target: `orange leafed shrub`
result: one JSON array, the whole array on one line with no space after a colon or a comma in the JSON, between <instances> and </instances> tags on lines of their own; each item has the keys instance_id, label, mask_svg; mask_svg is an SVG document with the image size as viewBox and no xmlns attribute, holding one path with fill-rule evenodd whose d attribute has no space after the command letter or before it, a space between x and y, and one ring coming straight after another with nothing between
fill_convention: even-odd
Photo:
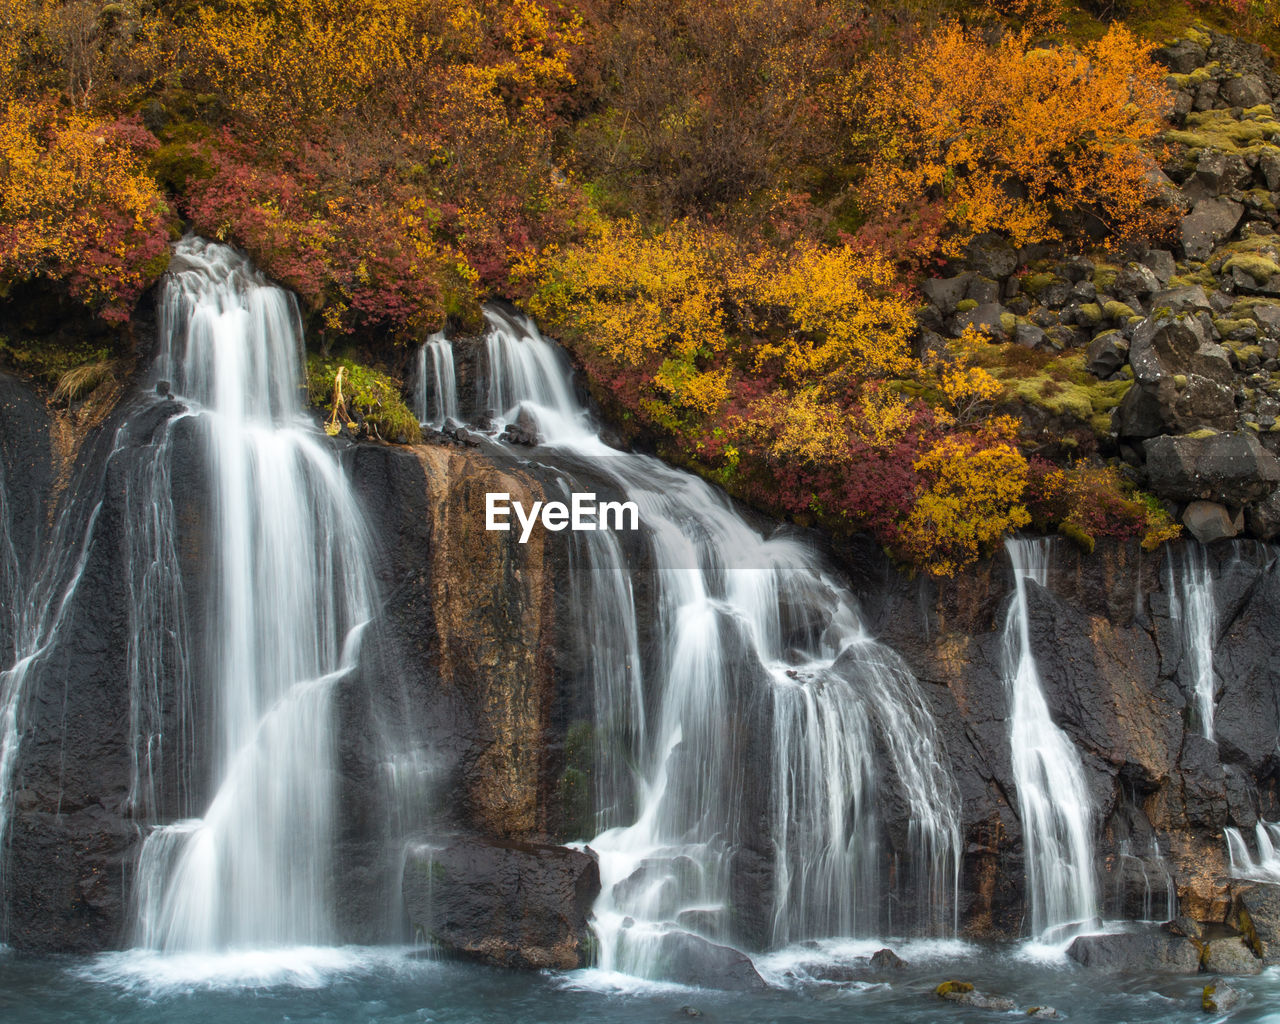
<instances>
[{"instance_id":1,"label":"orange leafed shrub","mask_svg":"<svg viewBox=\"0 0 1280 1024\"><path fill-rule=\"evenodd\" d=\"M189 75L232 103L241 114L267 133L286 125L387 108L416 117L453 91L499 92L515 105L540 104L546 94L574 83L569 67L570 49L582 41L576 18L556 20L535 0L494 3L483 0L313 0L228 0L217 5L199 4L181 27Z\"/></svg>"},{"instance_id":2,"label":"orange leafed shrub","mask_svg":"<svg viewBox=\"0 0 1280 1024\"><path fill-rule=\"evenodd\" d=\"M126 121L110 122L78 114L59 115L54 108L14 101L7 104L0 119L0 284L41 277L66 280L72 293L108 320L124 321L138 296L167 265L171 213L148 170L145 155L156 141L137 125Z\"/></svg>"},{"instance_id":3,"label":"orange leafed shrub","mask_svg":"<svg viewBox=\"0 0 1280 1024\"><path fill-rule=\"evenodd\" d=\"M747 261L733 276L733 290L738 306L752 311L752 327L767 339L756 352L757 365L779 358L785 379L798 383L840 372L872 376L910 372L913 364L909 341L916 328L910 305L892 294L895 278L891 264L882 259L862 254L846 246L825 247L802 241L790 252L770 250Z\"/></svg>"},{"instance_id":4,"label":"orange leafed shrub","mask_svg":"<svg viewBox=\"0 0 1280 1024\"><path fill-rule=\"evenodd\" d=\"M1001 443L985 446L970 437L948 436L938 441L914 464L923 481L915 504L901 530L900 545L927 572L939 576L953 575L993 547L1004 534L1030 523L1030 515L1022 502L1027 480L1027 461L1012 445Z\"/></svg>"},{"instance_id":5,"label":"orange leafed shrub","mask_svg":"<svg viewBox=\"0 0 1280 1024\"><path fill-rule=\"evenodd\" d=\"M1163 129L1168 100L1160 69L1150 60L1150 48L1118 24L1102 39L1083 48L1034 46L1027 32L1009 34L993 46L970 30L951 24L902 56L881 56L874 64L862 114L871 158L861 197L874 218L894 216L907 201L925 196L943 203L952 230L943 247L954 254L974 235L991 230L1006 232L1017 244L1063 239L1065 223L1081 223L1082 214L1098 218L1116 239L1157 233L1167 216L1151 204L1159 188L1147 177L1153 161L1143 150Z\"/></svg>"}]
</instances>

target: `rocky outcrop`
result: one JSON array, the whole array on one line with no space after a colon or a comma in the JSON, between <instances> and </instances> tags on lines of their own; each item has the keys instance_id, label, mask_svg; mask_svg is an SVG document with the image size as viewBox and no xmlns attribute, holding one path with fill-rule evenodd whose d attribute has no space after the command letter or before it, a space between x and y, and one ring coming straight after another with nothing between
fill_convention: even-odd
<instances>
[{"instance_id":1,"label":"rocky outcrop","mask_svg":"<svg viewBox=\"0 0 1280 1024\"><path fill-rule=\"evenodd\" d=\"M1200 971L1200 953L1193 941L1158 927L1148 927L1142 929L1120 933L1082 936L1075 939L1068 949L1068 956L1084 966L1103 970L1131 973L1157 973L1194 974Z\"/></svg>"},{"instance_id":2,"label":"rocky outcrop","mask_svg":"<svg viewBox=\"0 0 1280 1024\"><path fill-rule=\"evenodd\" d=\"M403 890L406 909L415 940L431 942L444 953L508 967L571 969L588 964L591 937L587 921L600 885L595 856L565 847L504 841L447 838L412 844L404 863Z\"/></svg>"},{"instance_id":3,"label":"rocky outcrop","mask_svg":"<svg viewBox=\"0 0 1280 1024\"><path fill-rule=\"evenodd\" d=\"M1194 437L1221 431L1235 442L1249 433L1272 455L1280 450L1280 80L1260 48L1217 33L1196 29L1155 54L1171 70L1167 80L1174 102L1166 160L1154 173L1164 183L1167 206L1181 213L1175 238L1166 247L1120 254L1054 255L1040 245L1017 249L995 237L979 238L949 276L921 286L929 303L920 314L924 349L939 350L943 336L958 337L967 327L1038 351L1025 359L1033 375L1013 383L1010 411L1018 414L1042 451L1061 445L1073 457L1096 452L1167 503L1193 535L1207 542L1248 534L1265 540L1277 535L1277 520L1268 503L1275 490L1274 472L1259 472L1249 493L1228 500L1169 485L1166 461L1152 462L1151 439ZM1052 361L1053 372L1035 376L1035 367ZM1194 490L1220 490L1211 483Z\"/></svg>"}]
</instances>

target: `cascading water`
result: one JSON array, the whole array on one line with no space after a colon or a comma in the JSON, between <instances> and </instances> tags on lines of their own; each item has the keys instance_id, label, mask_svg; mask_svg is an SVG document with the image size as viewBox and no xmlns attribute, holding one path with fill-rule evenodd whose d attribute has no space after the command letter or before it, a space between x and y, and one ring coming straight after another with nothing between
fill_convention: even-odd
<instances>
[{"instance_id":1,"label":"cascading water","mask_svg":"<svg viewBox=\"0 0 1280 1024\"><path fill-rule=\"evenodd\" d=\"M61 509L44 558L29 579L23 572L10 534L7 504L0 509L5 525L0 528L0 542L5 550L0 555L7 589L6 602L11 618L12 649L8 668L0 671L0 893L4 882L4 852L7 846L16 770L24 724L24 704L42 662L54 648L65 624L92 547L101 501L100 490L89 503L68 499ZM74 484L69 493L78 494L82 488Z\"/></svg>"},{"instance_id":2,"label":"cascading water","mask_svg":"<svg viewBox=\"0 0 1280 1024\"><path fill-rule=\"evenodd\" d=\"M188 238L177 246L160 305L159 379L169 381L203 441L213 505L208 540L209 592L203 622L180 618L183 587L175 551L168 472L173 430L158 443L146 503L156 511L130 525L136 636L132 656L136 761L134 806L142 814L154 812L155 772L162 740L155 726L166 714L156 703L163 666L179 666L179 684L209 695L210 729L179 743L176 757L206 743L212 796L202 816L156 826L143 844L136 884L136 942L166 952L322 944L334 940L329 889L334 810L334 713L331 697L337 682L354 667L361 632L372 616L372 587L363 522L342 470L300 403L302 335L293 299L258 275L243 258L227 247ZM198 636L202 664L191 665L188 652ZM189 723L188 708L177 719Z\"/></svg>"},{"instance_id":3,"label":"cascading water","mask_svg":"<svg viewBox=\"0 0 1280 1024\"><path fill-rule=\"evenodd\" d=\"M1006 541L1015 577L1015 592L1007 615L1004 633L1003 670L1008 698L1012 764L1024 840L1028 897L1031 907L1031 934L1036 937L1063 938L1094 920L1098 912L1092 837L1092 808L1080 756L1065 733L1053 722L1045 699L1030 638L1028 586L1046 587L1051 540L1016 539Z\"/></svg>"},{"instance_id":4,"label":"cascading water","mask_svg":"<svg viewBox=\"0 0 1280 1024\"><path fill-rule=\"evenodd\" d=\"M1188 689L1194 693L1197 725L1202 735L1209 739L1214 737L1215 688L1214 653L1216 618L1213 584L1204 549L1199 544L1190 542L1184 546L1181 559L1177 565L1175 586L1175 556L1171 552L1169 563L1169 592L1176 599L1170 611L1181 627L1183 654L1181 674Z\"/></svg>"},{"instance_id":5,"label":"cascading water","mask_svg":"<svg viewBox=\"0 0 1280 1024\"><path fill-rule=\"evenodd\" d=\"M759 831L742 765L763 772L761 812L772 841L772 888L759 894L772 908L761 943L779 945L805 937L862 934L900 925L935 933L952 930L959 850L958 796L918 684L898 658L864 632L852 597L823 571L814 553L795 539L761 537L722 494L698 478L646 456L620 452L602 443L572 388L568 361L530 322L489 310L483 403L503 423L530 414L555 459L583 463L638 506L652 559L657 653L640 689L633 601L620 589L597 615L586 602L586 643L607 630L613 637L604 684L595 688L598 742L618 743L618 732L600 735L604 723L628 722L624 749L602 749L597 762L632 765L629 777L611 782L632 791L604 797L609 808L635 807L629 822L609 826L589 843L600 857L602 892L595 909L601 967L649 977L667 976L683 931L726 942L735 935L733 915L750 910L733 899L735 880L741 876L744 838ZM891 775L905 798L914 869L908 882L921 909L916 921L893 920L885 910L887 884L876 801ZM596 579L621 577L622 558L608 533L594 533L594 547L583 550Z\"/></svg>"},{"instance_id":6,"label":"cascading water","mask_svg":"<svg viewBox=\"0 0 1280 1024\"><path fill-rule=\"evenodd\" d=\"M1227 844L1232 874L1241 878L1265 881L1280 882L1280 822L1266 822L1259 819L1255 826L1255 840L1258 852L1256 859L1249 849L1248 844L1239 829L1232 827L1223 830Z\"/></svg>"},{"instance_id":7,"label":"cascading water","mask_svg":"<svg viewBox=\"0 0 1280 1024\"><path fill-rule=\"evenodd\" d=\"M441 333L436 333L429 338L419 351L418 357L415 395L416 415L421 423L439 428L451 419L456 420L460 418L453 347L451 342Z\"/></svg>"}]
</instances>

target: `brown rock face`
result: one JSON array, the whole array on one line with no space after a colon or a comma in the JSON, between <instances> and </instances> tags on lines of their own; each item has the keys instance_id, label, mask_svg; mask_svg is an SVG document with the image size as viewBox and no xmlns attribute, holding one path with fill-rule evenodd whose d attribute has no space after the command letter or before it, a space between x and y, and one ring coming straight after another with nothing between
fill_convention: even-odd
<instances>
[{"instance_id":1,"label":"brown rock face","mask_svg":"<svg viewBox=\"0 0 1280 1024\"><path fill-rule=\"evenodd\" d=\"M526 545L518 543L518 532L498 533L486 531L486 494L503 491L527 507L545 496L537 481L462 450L420 447L417 452L425 472L433 541L430 596L434 615L441 687L459 693L476 713L483 732L465 785L474 825L489 835L511 838L545 831L547 807L540 801L553 682L551 676L554 602L543 531L535 529Z\"/></svg>"}]
</instances>

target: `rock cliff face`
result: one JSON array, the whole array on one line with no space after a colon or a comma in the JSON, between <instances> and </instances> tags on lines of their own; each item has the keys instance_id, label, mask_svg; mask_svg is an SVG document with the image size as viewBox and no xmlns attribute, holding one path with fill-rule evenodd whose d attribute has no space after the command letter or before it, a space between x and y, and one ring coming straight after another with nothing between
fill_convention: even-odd
<instances>
[{"instance_id":1,"label":"rock cliff face","mask_svg":"<svg viewBox=\"0 0 1280 1024\"><path fill-rule=\"evenodd\" d=\"M555 844L582 832L580 796L567 781L589 788L594 767L573 750L575 724L591 719L589 668L571 642L567 535L536 533L527 545L484 532L484 494L497 489L527 503L548 494L548 473L484 447L439 444L412 448L354 444L340 453L371 523L384 608L379 632L340 697L342 817L336 885L344 938L377 942L414 929L465 955L511 965L571 967L589 954L587 911L599 881L590 857ZM1060 542L1046 588L1030 588L1030 634L1051 713L1083 755L1097 816L1098 858L1106 916L1162 916L1170 883L1184 914L1202 921L1240 923L1250 905L1266 931L1272 890L1231 878L1221 829L1280 817L1280 631L1280 559L1261 542L1234 542L1206 548L1215 589L1216 734L1210 742L1193 725L1184 640L1166 555L1116 545L1087 556ZM146 462L146 442L178 408L171 403L124 404L84 436L67 486L58 490L54 416L25 385L3 377L0 389L7 523L24 570L54 549L58 530L92 538L54 656L27 692L4 874L8 940L25 949L91 950L128 943L130 885L142 831L129 805L131 769L125 521L132 478ZM928 692L960 790L964 828L960 921L966 934L998 938L1023 932L1023 838L1009 759L1006 695L1001 670L1002 623L1013 579L1002 557L947 585L906 580L868 544L835 552L876 632L906 659ZM182 557L192 602L200 600L202 519L208 508L193 442L177 462ZM768 836L741 837L745 902L767 863ZM887 814L887 849L906 845L905 825ZM197 761L188 772L197 796L205 774ZM407 857L393 837L411 836Z\"/></svg>"}]
</instances>

